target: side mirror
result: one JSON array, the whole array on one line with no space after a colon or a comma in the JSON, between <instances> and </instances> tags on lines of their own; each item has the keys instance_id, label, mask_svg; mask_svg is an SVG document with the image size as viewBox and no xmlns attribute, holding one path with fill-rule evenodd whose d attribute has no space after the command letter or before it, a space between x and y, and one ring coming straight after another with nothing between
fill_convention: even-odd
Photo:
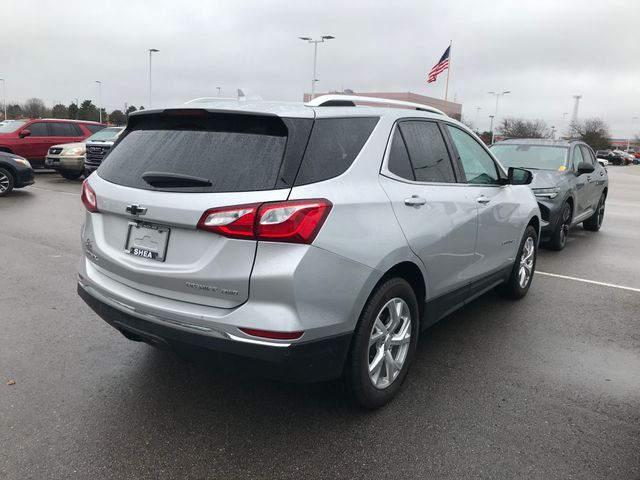
<instances>
[{"instance_id":1,"label":"side mirror","mask_svg":"<svg viewBox=\"0 0 640 480\"><path fill-rule=\"evenodd\" d=\"M24 138L30 135L31 135L31 131L27 129L23 129L19 134L20 139L21 138Z\"/></svg>"},{"instance_id":2,"label":"side mirror","mask_svg":"<svg viewBox=\"0 0 640 480\"><path fill-rule=\"evenodd\" d=\"M533 174L529 171L525 169L513 167L509 167L508 172L508 183L512 185L528 185L532 182L533 178Z\"/></svg>"},{"instance_id":3,"label":"side mirror","mask_svg":"<svg viewBox=\"0 0 640 480\"><path fill-rule=\"evenodd\" d=\"M577 174L578 176L586 173L592 173L595 169L594 165L590 163L586 162L579 162L577 170Z\"/></svg>"}]
</instances>

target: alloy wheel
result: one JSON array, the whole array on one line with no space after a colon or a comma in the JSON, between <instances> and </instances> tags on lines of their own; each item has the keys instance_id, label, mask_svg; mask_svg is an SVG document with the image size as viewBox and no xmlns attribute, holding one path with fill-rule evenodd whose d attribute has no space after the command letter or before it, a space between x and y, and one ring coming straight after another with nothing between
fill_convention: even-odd
<instances>
[{"instance_id":1,"label":"alloy wheel","mask_svg":"<svg viewBox=\"0 0 640 480\"><path fill-rule=\"evenodd\" d=\"M0 193L4 193L9 187L10 182L8 176L0 172Z\"/></svg>"},{"instance_id":2,"label":"alloy wheel","mask_svg":"<svg viewBox=\"0 0 640 480\"><path fill-rule=\"evenodd\" d=\"M604 216L605 212L605 203L604 199L602 199L599 206L598 211L597 223L598 227L600 227L603 221Z\"/></svg>"},{"instance_id":3,"label":"alloy wheel","mask_svg":"<svg viewBox=\"0 0 640 480\"><path fill-rule=\"evenodd\" d=\"M520 262L520 266L518 274L518 280L520 288L526 288L530 280L533 273L533 268L535 257L535 246L533 238L527 237L523 246Z\"/></svg>"},{"instance_id":4,"label":"alloy wheel","mask_svg":"<svg viewBox=\"0 0 640 480\"><path fill-rule=\"evenodd\" d=\"M571 212L570 208L567 204L563 211L562 222L560 230L560 244L564 246L569 233L570 218Z\"/></svg>"},{"instance_id":5,"label":"alloy wheel","mask_svg":"<svg viewBox=\"0 0 640 480\"><path fill-rule=\"evenodd\" d=\"M403 299L397 297L388 301L382 308L378 314L372 328L369 339L368 362L369 377L375 388L382 389L386 388L393 383L401 371L407 357L411 340L411 315L409 307Z\"/></svg>"}]
</instances>

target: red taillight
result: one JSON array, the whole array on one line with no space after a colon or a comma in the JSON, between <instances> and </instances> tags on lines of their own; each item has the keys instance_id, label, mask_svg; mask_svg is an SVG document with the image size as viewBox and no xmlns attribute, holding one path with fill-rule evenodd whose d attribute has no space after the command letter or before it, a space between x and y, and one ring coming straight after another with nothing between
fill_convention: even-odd
<instances>
[{"instance_id":1,"label":"red taillight","mask_svg":"<svg viewBox=\"0 0 640 480\"><path fill-rule=\"evenodd\" d=\"M256 216L260 204L248 204L229 207L216 208L205 211L198 223L197 228L220 234L230 238L251 239L255 239L255 233L254 228Z\"/></svg>"},{"instance_id":2,"label":"red taillight","mask_svg":"<svg viewBox=\"0 0 640 480\"><path fill-rule=\"evenodd\" d=\"M84 205L89 212L98 212L97 203L97 197L93 189L88 185L88 179L85 179L82 185L81 196L82 201Z\"/></svg>"},{"instance_id":3,"label":"red taillight","mask_svg":"<svg viewBox=\"0 0 640 480\"><path fill-rule=\"evenodd\" d=\"M303 331L286 332L270 331L247 328L238 328L243 332L249 335L264 338L282 340L294 340L299 338L303 335Z\"/></svg>"},{"instance_id":4,"label":"red taillight","mask_svg":"<svg viewBox=\"0 0 640 480\"><path fill-rule=\"evenodd\" d=\"M246 239L308 244L312 243L332 208L332 203L325 199L315 199L311 200L299 200L258 204L240 205L207 210L201 217L197 225L199 229L211 231L228 237Z\"/></svg>"}]
</instances>

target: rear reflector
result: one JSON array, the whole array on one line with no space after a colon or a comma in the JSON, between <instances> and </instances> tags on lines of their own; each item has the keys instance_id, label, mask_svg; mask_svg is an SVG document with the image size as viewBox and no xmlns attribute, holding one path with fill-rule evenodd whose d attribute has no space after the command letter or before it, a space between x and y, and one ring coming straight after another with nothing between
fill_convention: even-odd
<instances>
[{"instance_id":1,"label":"rear reflector","mask_svg":"<svg viewBox=\"0 0 640 480\"><path fill-rule=\"evenodd\" d=\"M298 200L257 204L250 204L210 209L204 212L198 223L197 228L217 233L232 238L307 244L312 243L327 217L332 207L332 203L325 199L313 199L309 200Z\"/></svg>"},{"instance_id":2,"label":"rear reflector","mask_svg":"<svg viewBox=\"0 0 640 480\"><path fill-rule=\"evenodd\" d=\"M85 179L82 185L81 195L81 199L86 209L90 212L98 212L97 205L97 198L94 190L90 187L88 183L88 179Z\"/></svg>"},{"instance_id":3,"label":"rear reflector","mask_svg":"<svg viewBox=\"0 0 640 480\"><path fill-rule=\"evenodd\" d=\"M294 340L299 338L303 335L304 331L288 332L282 332L261 330L246 328L238 328L243 332L247 334L252 336L271 339L284 340Z\"/></svg>"}]
</instances>

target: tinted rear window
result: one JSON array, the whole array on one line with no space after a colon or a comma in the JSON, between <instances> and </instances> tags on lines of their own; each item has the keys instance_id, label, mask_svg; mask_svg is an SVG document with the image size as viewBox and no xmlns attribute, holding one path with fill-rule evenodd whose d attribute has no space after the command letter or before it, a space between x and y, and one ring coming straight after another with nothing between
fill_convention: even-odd
<instances>
[{"instance_id":1,"label":"tinted rear window","mask_svg":"<svg viewBox=\"0 0 640 480\"><path fill-rule=\"evenodd\" d=\"M319 119L315 121L307 149L295 184L302 185L326 180L337 176L345 172L353 162L369 137L378 121L378 118L361 118L333 118Z\"/></svg>"},{"instance_id":2,"label":"tinted rear window","mask_svg":"<svg viewBox=\"0 0 640 480\"><path fill-rule=\"evenodd\" d=\"M139 189L196 192L235 192L273 189L277 183L287 141L287 129L282 121L274 117L262 117L231 115L207 115L200 117L175 118L149 115L147 119L139 117L134 122L139 129L129 132L118 143L100 167L99 175L110 182ZM212 185L206 187L154 188L142 179L144 172L159 172L193 176L208 179Z\"/></svg>"},{"instance_id":3,"label":"tinted rear window","mask_svg":"<svg viewBox=\"0 0 640 480\"><path fill-rule=\"evenodd\" d=\"M88 124L84 124L85 128L87 128L91 133L95 133L105 128L105 126L104 125Z\"/></svg>"}]
</instances>

